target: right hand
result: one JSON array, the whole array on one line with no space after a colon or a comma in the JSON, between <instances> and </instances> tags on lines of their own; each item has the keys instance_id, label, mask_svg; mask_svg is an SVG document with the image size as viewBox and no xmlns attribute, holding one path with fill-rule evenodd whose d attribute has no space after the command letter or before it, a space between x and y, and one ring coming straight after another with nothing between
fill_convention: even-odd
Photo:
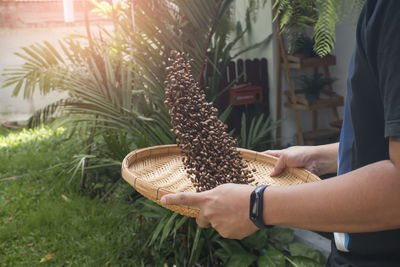
<instances>
[{"instance_id":1,"label":"right hand","mask_svg":"<svg viewBox=\"0 0 400 267\"><path fill-rule=\"evenodd\" d=\"M320 159L317 155L317 151L316 147L310 146L295 146L280 150L268 150L263 153L273 156L278 158L274 168L270 174L272 176L276 176L283 172L286 167L303 167L313 173L319 176L319 175L324 174L323 172L324 167L322 162L320 162Z\"/></svg>"}]
</instances>

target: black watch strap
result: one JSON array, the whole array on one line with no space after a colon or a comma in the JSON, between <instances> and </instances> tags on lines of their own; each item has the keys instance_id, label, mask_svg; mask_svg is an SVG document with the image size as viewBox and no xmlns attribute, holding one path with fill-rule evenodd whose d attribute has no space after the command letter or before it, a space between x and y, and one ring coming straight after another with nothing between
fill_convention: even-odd
<instances>
[{"instance_id":1,"label":"black watch strap","mask_svg":"<svg viewBox=\"0 0 400 267\"><path fill-rule=\"evenodd\" d=\"M271 226L264 225L263 220L263 194L264 190L269 186L267 185L263 185L256 187L254 191L252 193L250 199L250 219L259 229L268 228L273 227Z\"/></svg>"}]
</instances>

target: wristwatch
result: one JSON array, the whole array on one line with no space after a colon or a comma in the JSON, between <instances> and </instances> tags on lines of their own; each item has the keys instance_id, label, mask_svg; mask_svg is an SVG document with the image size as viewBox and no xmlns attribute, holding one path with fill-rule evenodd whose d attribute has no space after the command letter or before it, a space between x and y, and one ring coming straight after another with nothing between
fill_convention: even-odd
<instances>
[{"instance_id":1,"label":"wristwatch","mask_svg":"<svg viewBox=\"0 0 400 267\"><path fill-rule=\"evenodd\" d=\"M261 229L265 228L269 228L273 226L264 225L263 220L263 194L264 190L269 186L267 185L262 185L257 187L256 187L254 191L252 193L250 199L250 210L249 208L250 214L250 219L257 227Z\"/></svg>"}]
</instances>

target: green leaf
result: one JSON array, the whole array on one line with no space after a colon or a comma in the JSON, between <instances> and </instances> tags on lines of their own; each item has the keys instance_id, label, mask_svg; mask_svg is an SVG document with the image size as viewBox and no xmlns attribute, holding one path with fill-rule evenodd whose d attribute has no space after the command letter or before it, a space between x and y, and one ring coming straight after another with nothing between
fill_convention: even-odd
<instances>
[{"instance_id":1,"label":"green leaf","mask_svg":"<svg viewBox=\"0 0 400 267\"><path fill-rule=\"evenodd\" d=\"M168 219L168 215L166 215L159 221L155 228L153 232L153 234L150 241L149 242L149 246L153 244L159 236L159 235L163 229L167 219Z\"/></svg>"},{"instance_id":2,"label":"green leaf","mask_svg":"<svg viewBox=\"0 0 400 267\"><path fill-rule=\"evenodd\" d=\"M263 229L264 230L260 230L249 236L245 238L241 241L247 248L259 250L265 247L268 241L267 238L267 230Z\"/></svg>"},{"instance_id":3,"label":"green leaf","mask_svg":"<svg viewBox=\"0 0 400 267\"><path fill-rule=\"evenodd\" d=\"M300 256L304 257L309 258L321 264L324 264L326 260L322 253L316 250L315 250L304 244L296 242L289 244L289 249L291 256Z\"/></svg>"},{"instance_id":4,"label":"green leaf","mask_svg":"<svg viewBox=\"0 0 400 267\"><path fill-rule=\"evenodd\" d=\"M294 235L293 230L286 228L275 227L270 229L269 228L268 234L270 238L279 243L283 245L287 245L293 241Z\"/></svg>"},{"instance_id":5,"label":"green leaf","mask_svg":"<svg viewBox=\"0 0 400 267\"><path fill-rule=\"evenodd\" d=\"M161 246L164 241L165 241L168 236L173 234L171 230L173 229L173 224L174 224L176 220L175 220L179 214L177 213L173 213L170 217L168 221L164 224L162 234L159 242L159 246Z\"/></svg>"},{"instance_id":6,"label":"green leaf","mask_svg":"<svg viewBox=\"0 0 400 267\"><path fill-rule=\"evenodd\" d=\"M235 240L227 239L222 239L217 241L217 243L225 250L227 254L231 255L236 254L242 254L248 252L240 245L239 241Z\"/></svg>"},{"instance_id":7,"label":"green leaf","mask_svg":"<svg viewBox=\"0 0 400 267\"><path fill-rule=\"evenodd\" d=\"M338 3L337 0L317 0L318 4L318 10L319 12L318 19L314 27L314 37L315 41L314 50L320 57L326 56L331 50L336 40L335 28L336 24L339 20L337 12L337 7Z\"/></svg>"},{"instance_id":8,"label":"green leaf","mask_svg":"<svg viewBox=\"0 0 400 267\"><path fill-rule=\"evenodd\" d=\"M224 263L227 263L228 259L229 261L230 256L231 255L227 254L225 250L221 248L220 248L215 251L214 256L219 259Z\"/></svg>"},{"instance_id":9,"label":"green leaf","mask_svg":"<svg viewBox=\"0 0 400 267\"><path fill-rule=\"evenodd\" d=\"M189 217L183 216L181 216L176 220L175 225L173 231L173 238L175 239L176 234L181 226L186 222L188 221Z\"/></svg>"},{"instance_id":10,"label":"green leaf","mask_svg":"<svg viewBox=\"0 0 400 267\"><path fill-rule=\"evenodd\" d=\"M28 48L29 47L22 47L22 48L26 54L28 54L32 59L36 60L37 64L41 66L47 66L47 63L41 58L40 54L35 51L34 47L36 46L32 45ZM17 54L16 52L15 54Z\"/></svg>"},{"instance_id":11,"label":"green leaf","mask_svg":"<svg viewBox=\"0 0 400 267\"><path fill-rule=\"evenodd\" d=\"M293 267L323 267L324 265L323 263L319 263L311 259L305 257L299 256L288 256L290 257L286 257L286 258Z\"/></svg>"},{"instance_id":12,"label":"green leaf","mask_svg":"<svg viewBox=\"0 0 400 267\"><path fill-rule=\"evenodd\" d=\"M45 46L50 50L51 50L51 51L55 57L57 57L58 60L62 63L64 63L64 61L61 56L54 47L54 46L51 45L48 41L44 41Z\"/></svg>"},{"instance_id":13,"label":"green leaf","mask_svg":"<svg viewBox=\"0 0 400 267\"><path fill-rule=\"evenodd\" d=\"M219 116L219 120L220 120L225 123L230 114L232 110L232 105L229 105Z\"/></svg>"},{"instance_id":14,"label":"green leaf","mask_svg":"<svg viewBox=\"0 0 400 267\"><path fill-rule=\"evenodd\" d=\"M104 186L104 184L102 183L96 183L94 187L93 188L94 190L103 188Z\"/></svg>"},{"instance_id":15,"label":"green leaf","mask_svg":"<svg viewBox=\"0 0 400 267\"><path fill-rule=\"evenodd\" d=\"M267 266L270 267L285 267L285 257L282 252L279 251L275 249L268 249L266 253L259 257L257 261L257 265L261 267Z\"/></svg>"},{"instance_id":16,"label":"green leaf","mask_svg":"<svg viewBox=\"0 0 400 267\"><path fill-rule=\"evenodd\" d=\"M199 255L200 250L201 252L201 247L199 243L201 235L202 230L203 229L197 226L195 236L193 243L189 260L189 266L191 266L196 262Z\"/></svg>"},{"instance_id":17,"label":"green leaf","mask_svg":"<svg viewBox=\"0 0 400 267\"><path fill-rule=\"evenodd\" d=\"M271 34L263 40L248 47L238 52L231 57L234 59L247 52L251 50L253 50L260 47L264 45L268 45L271 41L273 37L273 34Z\"/></svg>"},{"instance_id":18,"label":"green leaf","mask_svg":"<svg viewBox=\"0 0 400 267\"><path fill-rule=\"evenodd\" d=\"M249 266L254 262L255 262L257 258L255 255L248 253L243 253L239 254L236 254L232 255L226 265L228 267L244 267Z\"/></svg>"}]
</instances>

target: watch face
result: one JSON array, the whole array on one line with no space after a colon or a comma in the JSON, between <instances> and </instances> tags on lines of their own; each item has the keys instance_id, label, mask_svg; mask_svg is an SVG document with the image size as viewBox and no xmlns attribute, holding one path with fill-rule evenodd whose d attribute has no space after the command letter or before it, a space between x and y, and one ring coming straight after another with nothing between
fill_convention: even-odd
<instances>
[{"instance_id":1,"label":"watch face","mask_svg":"<svg viewBox=\"0 0 400 267\"><path fill-rule=\"evenodd\" d=\"M262 185L264 186L258 186L252 193L250 197L250 212L249 210L250 215L250 219L257 227L261 229L264 228L268 228L272 226L270 226L264 225L263 220L263 194L264 190L269 186L266 185Z\"/></svg>"},{"instance_id":2,"label":"watch face","mask_svg":"<svg viewBox=\"0 0 400 267\"><path fill-rule=\"evenodd\" d=\"M255 201L254 205L253 203L252 211L251 211L253 215L253 216L257 215L258 205L258 201Z\"/></svg>"},{"instance_id":3,"label":"watch face","mask_svg":"<svg viewBox=\"0 0 400 267\"><path fill-rule=\"evenodd\" d=\"M259 211L258 212L259 206L259 202L260 198L258 194L260 193L256 190L255 189L251 195L250 204L250 219L255 222L257 219Z\"/></svg>"}]
</instances>

